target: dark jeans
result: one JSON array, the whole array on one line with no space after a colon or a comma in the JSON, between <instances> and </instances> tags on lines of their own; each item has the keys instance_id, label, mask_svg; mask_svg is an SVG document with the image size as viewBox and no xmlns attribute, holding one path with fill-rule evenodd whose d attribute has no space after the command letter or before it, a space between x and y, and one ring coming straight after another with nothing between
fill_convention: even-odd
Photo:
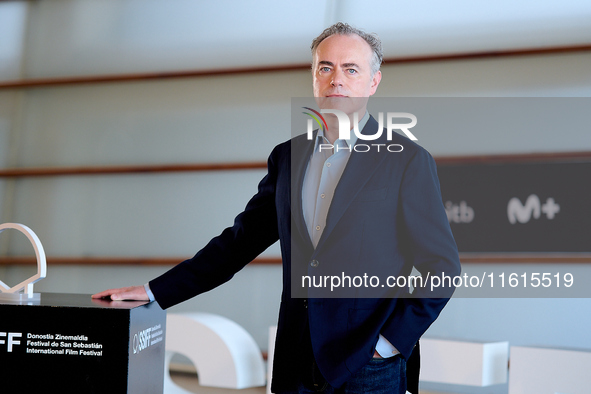
<instances>
[{"instance_id":1,"label":"dark jeans","mask_svg":"<svg viewBox=\"0 0 591 394\"><path fill-rule=\"evenodd\" d=\"M310 382L300 383L297 390L282 392L279 394L305 394L314 393L337 394L406 394L406 361L399 355L386 359L374 358L364 367L352 376L343 387L336 389L331 386L324 380L315 366L313 366L314 372L314 382Z\"/></svg>"}]
</instances>

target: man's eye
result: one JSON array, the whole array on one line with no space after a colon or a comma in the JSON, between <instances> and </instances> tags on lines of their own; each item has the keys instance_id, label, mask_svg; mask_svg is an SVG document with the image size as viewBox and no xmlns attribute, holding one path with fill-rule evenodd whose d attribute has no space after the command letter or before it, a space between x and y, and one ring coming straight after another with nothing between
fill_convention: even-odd
<instances>
[{"instance_id":1,"label":"man's eye","mask_svg":"<svg viewBox=\"0 0 591 394\"><path fill-rule=\"evenodd\" d=\"M353 69L348 69L348 73L350 74L354 74L357 73L357 70Z\"/></svg>"},{"instance_id":2,"label":"man's eye","mask_svg":"<svg viewBox=\"0 0 591 394\"><path fill-rule=\"evenodd\" d=\"M328 67L322 67L320 70L320 71L325 72L329 72L330 70L330 68Z\"/></svg>"}]
</instances>

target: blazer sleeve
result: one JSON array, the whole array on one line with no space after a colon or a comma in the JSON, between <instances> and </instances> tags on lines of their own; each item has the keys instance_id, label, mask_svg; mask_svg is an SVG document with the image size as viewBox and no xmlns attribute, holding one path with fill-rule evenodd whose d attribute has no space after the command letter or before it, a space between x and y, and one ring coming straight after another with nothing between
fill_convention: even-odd
<instances>
[{"instance_id":1,"label":"blazer sleeve","mask_svg":"<svg viewBox=\"0 0 591 394\"><path fill-rule=\"evenodd\" d=\"M159 305L164 309L177 304L220 285L232 278L234 274L255 258L278 239L277 217L275 203L277 172L277 163L281 153L278 146L274 149L269 158L267 164L268 170L267 174L258 185L258 191L247 204L244 210L235 219L233 226L224 229L220 235L214 238L192 258L182 262L165 273L149 282L150 289Z\"/></svg>"},{"instance_id":2,"label":"blazer sleeve","mask_svg":"<svg viewBox=\"0 0 591 394\"><path fill-rule=\"evenodd\" d=\"M460 274L460 263L457 249L443 205L435 161L425 149L419 148L406 167L400 189L399 212L398 223L403 239L405 263L414 266L424 278L444 275L452 277ZM453 293L454 288L440 289L435 293L430 292L430 286L421 287L417 286L414 290L412 297L398 299L394 311L380 332L408 359L416 342L435 320Z\"/></svg>"}]
</instances>

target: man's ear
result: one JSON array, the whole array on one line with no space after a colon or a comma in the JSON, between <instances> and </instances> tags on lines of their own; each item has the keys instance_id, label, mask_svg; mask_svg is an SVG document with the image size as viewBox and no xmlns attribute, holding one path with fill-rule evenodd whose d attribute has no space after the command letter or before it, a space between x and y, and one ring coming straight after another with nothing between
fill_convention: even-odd
<instances>
[{"instance_id":1,"label":"man's ear","mask_svg":"<svg viewBox=\"0 0 591 394\"><path fill-rule=\"evenodd\" d=\"M377 88L381 80L382 75L381 72L382 71L377 71L372 78L371 84L370 87L370 96L374 94L377 90Z\"/></svg>"}]
</instances>

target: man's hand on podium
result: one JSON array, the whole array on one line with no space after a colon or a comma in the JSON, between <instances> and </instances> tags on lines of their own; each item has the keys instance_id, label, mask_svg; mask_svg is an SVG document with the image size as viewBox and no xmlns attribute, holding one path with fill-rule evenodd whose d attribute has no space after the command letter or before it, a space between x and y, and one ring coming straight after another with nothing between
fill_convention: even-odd
<instances>
[{"instance_id":1,"label":"man's hand on podium","mask_svg":"<svg viewBox=\"0 0 591 394\"><path fill-rule=\"evenodd\" d=\"M119 288L106 290L96 294L92 295L92 298L109 298L112 300L132 300L149 301L149 297L145 290L144 286L131 286L129 287Z\"/></svg>"}]
</instances>

